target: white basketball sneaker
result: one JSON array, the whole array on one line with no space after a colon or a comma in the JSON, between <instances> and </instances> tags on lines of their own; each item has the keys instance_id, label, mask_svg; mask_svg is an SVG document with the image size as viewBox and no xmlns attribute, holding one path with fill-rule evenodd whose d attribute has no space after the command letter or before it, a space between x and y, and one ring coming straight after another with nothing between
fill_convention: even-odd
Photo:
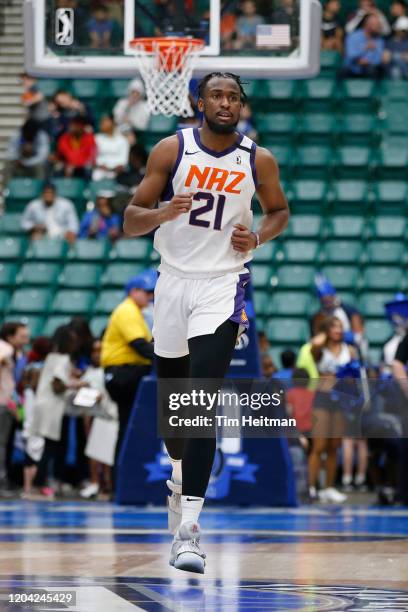
<instances>
[{"instance_id":1,"label":"white basketball sneaker","mask_svg":"<svg viewBox=\"0 0 408 612\"><path fill-rule=\"evenodd\" d=\"M319 500L324 503L344 503L348 496L338 491L334 487L330 487L319 491L318 496L319 494Z\"/></svg>"},{"instance_id":2,"label":"white basketball sneaker","mask_svg":"<svg viewBox=\"0 0 408 612\"><path fill-rule=\"evenodd\" d=\"M170 557L169 564L177 569L198 573L204 573L206 555L204 554L199 545L200 535L200 528L198 523L190 522L186 522L181 525L176 534L173 541Z\"/></svg>"},{"instance_id":3,"label":"white basketball sneaker","mask_svg":"<svg viewBox=\"0 0 408 612\"><path fill-rule=\"evenodd\" d=\"M182 484L177 484L172 480L167 480L166 483L168 487L172 493L171 496L167 496L168 522L168 528L171 534L175 534L180 525L181 521L182 514L181 505Z\"/></svg>"}]
</instances>

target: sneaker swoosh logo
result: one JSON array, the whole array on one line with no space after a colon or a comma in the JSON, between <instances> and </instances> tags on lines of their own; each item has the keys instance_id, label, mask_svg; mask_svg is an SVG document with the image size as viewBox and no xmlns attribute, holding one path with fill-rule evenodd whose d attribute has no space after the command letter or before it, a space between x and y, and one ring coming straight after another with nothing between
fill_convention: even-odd
<instances>
[{"instance_id":1,"label":"sneaker swoosh logo","mask_svg":"<svg viewBox=\"0 0 408 612\"><path fill-rule=\"evenodd\" d=\"M186 500L187 501L198 501L201 499L199 498L191 498L187 497Z\"/></svg>"},{"instance_id":2,"label":"sneaker swoosh logo","mask_svg":"<svg viewBox=\"0 0 408 612\"><path fill-rule=\"evenodd\" d=\"M188 155L194 155L200 152L199 150L192 152L186 151L185 154Z\"/></svg>"}]
</instances>

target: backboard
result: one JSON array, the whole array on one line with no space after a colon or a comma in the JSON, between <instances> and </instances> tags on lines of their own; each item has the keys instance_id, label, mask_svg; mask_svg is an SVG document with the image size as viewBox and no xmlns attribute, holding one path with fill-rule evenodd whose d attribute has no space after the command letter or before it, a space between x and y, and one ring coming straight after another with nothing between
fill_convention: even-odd
<instances>
[{"instance_id":1,"label":"backboard","mask_svg":"<svg viewBox=\"0 0 408 612\"><path fill-rule=\"evenodd\" d=\"M195 70L195 76L218 70L236 72L247 78L304 78L314 76L319 71L321 6L319 0L204 0L101 0L67 0L24 0L25 52L26 71L36 76L67 78L71 77L132 78L138 73L129 43L134 37L147 36L185 35L205 39L205 48Z\"/></svg>"}]
</instances>

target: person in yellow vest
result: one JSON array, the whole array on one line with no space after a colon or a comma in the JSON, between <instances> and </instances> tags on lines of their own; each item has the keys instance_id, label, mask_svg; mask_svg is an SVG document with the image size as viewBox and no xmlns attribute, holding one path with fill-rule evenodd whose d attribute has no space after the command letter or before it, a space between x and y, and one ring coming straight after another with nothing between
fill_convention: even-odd
<instances>
[{"instance_id":1,"label":"person in yellow vest","mask_svg":"<svg viewBox=\"0 0 408 612\"><path fill-rule=\"evenodd\" d=\"M115 465L117 460L124 437L138 387L142 377L149 374L152 368L153 352L153 345L151 332L143 316L142 310L147 307L152 298L157 276L157 272L153 270L147 270L142 273L131 278L125 286L126 297L113 311L102 339L101 364L104 369L105 386L113 401L117 403L119 415L119 429L115 457Z\"/></svg>"}]
</instances>

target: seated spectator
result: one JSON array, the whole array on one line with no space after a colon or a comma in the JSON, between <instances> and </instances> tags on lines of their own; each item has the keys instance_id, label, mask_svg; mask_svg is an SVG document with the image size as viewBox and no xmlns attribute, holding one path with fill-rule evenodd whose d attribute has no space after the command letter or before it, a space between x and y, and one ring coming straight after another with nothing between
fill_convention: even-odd
<instances>
[{"instance_id":1,"label":"seated spectator","mask_svg":"<svg viewBox=\"0 0 408 612\"><path fill-rule=\"evenodd\" d=\"M237 28L237 19L236 15L232 12L227 12L222 14L221 18L220 29L221 46L222 50L227 50L234 49L234 42L236 34Z\"/></svg>"},{"instance_id":2,"label":"seated spectator","mask_svg":"<svg viewBox=\"0 0 408 612\"><path fill-rule=\"evenodd\" d=\"M291 349L286 349L280 354L280 358L282 367L273 374L273 378L275 378L283 381L284 379L287 388L291 387L291 381L296 362L296 355Z\"/></svg>"},{"instance_id":3,"label":"seated spectator","mask_svg":"<svg viewBox=\"0 0 408 612\"><path fill-rule=\"evenodd\" d=\"M237 19L236 30L237 35L234 44L234 49L248 49L255 48L256 34L257 26L264 23L264 18L256 13L257 9L254 0L244 0L241 6L242 15Z\"/></svg>"},{"instance_id":4,"label":"seated spectator","mask_svg":"<svg viewBox=\"0 0 408 612\"><path fill-rule=\"evenodd\" d=\"M381 36L381 24L377 14L370 14L365 18L363 27L347 35L345 47L345 57L344 62L345 74L350 77L381 78L384 74L387 57L385 53L385 43Z\"/></svg>"},{"instance_id":5,"label":"seated spectator","mask_svg":"<svg viewBox=\"0 0 408 612\"><path fill-rule=\"evenodd\" d=\"M377 16L379 23L378 29L381 36L387 36L391 33L391 29L386 17L376 6L375 0L359 0L359 8L350 15L345 27L346 33L349 34L363 27L366 17L373 14Z\"/></svg>"},{"instance_id":6,"label":"seated spectator","mask_svg":"<svg viewBox=\"0 0 408 612\"><path fill-rule=\"evenodd\" d=\"M96 159L96 166L93 171L92 178L96 181L104 179L116 179L116 176L123 171L128 162L129 154L129 141L116 128L113 118L110 116L106 116L101 119L100 126L100 133L96 134L95 138L97 150Z\"/></svg>"},{"instance_id":7,"label":"seated spectator","mask_svg":"<svg viewBox=\"0 0 408 612\"><path fill-rule=\"evenodd\" d=\"M90 178L96 155L96 144L94 136L91 132L86 129L86 120L81 116L71 119L68 131L60 136L57 145L57 159L60 163L62 174L66 177L81 177L86 179Z\"/></svg>"},{"instance_id":8,"label":"seated spectator","mask_svg":"<svg viewBox=\"0 0 408 612\"><path fill-rule=\"evenodd\" d=\"M62 237L71 242L75 241L79 225L77 214L73 203L68 199L58 196L54 185L50 184L46 184L43 189L41 197L30 202L27 206L23 214L21 222L22 228L30 234L31 239L37 239L45 237L56 238Z\"/></svg>"},{"instance_id":9,"label":"seated spectator","mask_svg":"<svg viewBox=\"0 0 408 612\"><path fill-rule=\"evenodd\" d=\"M321 48L324 50L333 50L341 53L343 49L343 30L339 15L341 7L339 0L328 0L323 8L322 19L321 42Z\"/></svg>"},{"instance_id":10,"label":"seated spectator","mask_svg":"<svg viewBox=\"0 0 408 612\"><path fill-rule=\"evenodd\" d=\"M70 121L75 118L82 117L91 125L93 125L93 118L90 110L85 103L74 97L70 92L63 90L57 91L49 104L50 117L47 123L47 130L55 140L64 132L68 130Z\"/></svg>"},{"instance_id":11,"label":"seated spectator","mask_svg":"<svg viewBox=\"0 0 408 612\"><path fill-rule=\"evenodd\" d=\"M108 238L113 241L120 237L121 231L121 220L119 215L114 213L113 202L114 192L103 191L98 193L95 204L95 209L91 211L87 211L84 215L81 221L79 233L79 238L92 238L99 239Z\"/></svg>"},{"instance_id":12,"label":"seated spectator","mask_svg":"<svg viewBox=\"0 0 408 612\"><path fill-rule=\"evenodd\" d=\"M128 87L128 97L119 99L114 107L113 111L114 119L120 130L132 140L131 135L134 139L133 130L138 131L146 130L150 117L150 110L144 95L145 94L144 85L140 79L133 79Z\"/></svg>"},{"instance_id":13,"label":"seated spectator","mask_svg":"<svg viewBox=\"0 0 408 612\"><path fill-rule=\"evenodd\" d=\"M267 353L265 353L261 355L261 368L262 376L267 379L270 379L276 371L276 368L271 356Z\"/></svg>"},{"instance_id":14,"label":"seated spectator","mask_svg":"<svg viewBox=\"0 0 408 612\"><path fill-rule=\"evenodd\" d=\"M6 183L12 177L31 177L43 179L45 175L45 165L48 158L50 145L48 136L46 132L42 130L40 124L32 119L28 119L11 137L5 157L6 162L4 182Z\"/></svg>"},{"instance_id":15,"label":"seated spectator","mask_svg":"<svg viewBox=\"0 0 408 612\"><path fill-rule=\"evenodd\" d=\"M408 79L408 17L402 16L398 18L393 27L393 34L391 38L386 41L386 49L389 56L389 63L388 71L390 76L395 79Z\"/></svg>"},{"instance_id":16,"label":"seated spectator","mask_svg":"<svg viewBox=\"0 0 408 612\"><path fill-rule=\"evenodd\" d=\"M23 93L21 97L22 106L27 110L27 118L37 121L41 124L45 123L49 117L48 104L42 92L38 88L36 84L37 80L26 73L22 73L21 77L23 88Z\"/></svg>"},{"instance_id":17,"label":"seated spectator","mask_svg":"<svg viewBox=\"0 0 408 612\"><path fill-rule=\"evenodd\" d=\"M113 47L119 47L122 43L122 30L118 22L110 17L108 8L105 5L101 4L102 5L96 6L92 14L92 18L88 21L87 26L90 47L96 49L110 49Z\"/></svg>"},{"instance_id":18,"label":"seated spectator","mask_svg":"<svg viewBox=\"0 0 408 612\"><path fill-rule=\"evenodd\" d=\"M407 8L407 4L406 0L393 0L390 7L390 12L391 18L390 20L392 29L394 30L394 27L400 17L407 16L408 9Z\"/></svg>"},{"instance_id":19,"label":"seated spectator","mask_svg":"<svg viewBox=\"0 0 408 612\"><path fill-rule=\"evenodd\" d=\"M143 146L139 144L135 144L130 148L129 155L129 160L127 165L123 171L117 175L117 182L126 189L126 194L133 195L136 189L136 188L143 178L145 173L147 160L147 153Z\"/></svg>"},{"instance_id":20,"label":"seated spectator","mask_svg":"<svg viewBox=\"0 0 408 612\"><path fill-rule=\"evenodd\" d=\"M293 24L296 12L296 8L293 0L280 0L277 8L273 11L272 16L272 23L277 24L284 24L291 25Z\"/></svg>"}]
</instances>

